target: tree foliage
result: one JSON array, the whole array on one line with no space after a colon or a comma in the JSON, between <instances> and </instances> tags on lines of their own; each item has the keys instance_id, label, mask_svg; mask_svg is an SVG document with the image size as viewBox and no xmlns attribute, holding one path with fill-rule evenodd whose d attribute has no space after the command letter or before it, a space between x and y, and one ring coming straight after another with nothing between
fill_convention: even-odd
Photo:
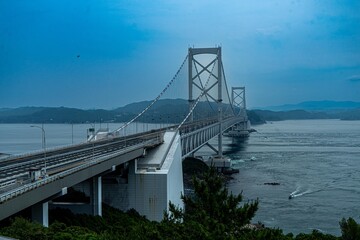
<instances>
[{"instance_id":1,"label":"tree foliage","mask_svg":"<svg viewBox=\"0 0 360 240\"><path fill-rule=\"evenodd\" d=\"M178 223L189 224L191 228L198 228L198 232L206 232L214 236L218 236L224 233L229 236L235 236L240 233L244 225L250 223L250 220L254 217L255 213L258 208L258 201L251 202L240 205L242 198L242 194L234 195L228 192L223 178L217 173L216 169L212 167L209 171L205 172L202 178L193 177L194 195L190 196L181 196L184 203L185 209L179 209L171 203L169 208L170 210L168 214L165 214L164 221L170 221L174 223ZM201 226L196 225L201 222Z\"/></svg>"},{"instance_id":2,"label":"tree foliage","mask_svg":"<svg viewBox=\"0 0 360 240\"><path fill-rule=\"evenodd\" d=\"M12 237L18 239L28 239L43 240L52 239L59 240L72 239L91 240L99 239L103 240L128 239L226 239L253 240L360 240L360 225L352 218L341 220L340 225L342 236L338 237L320 232L315 230L311 233L294 235L290 233L285 235L281 229L275 229L260 227L253 229L255 225L249 225L258 207L258 201L242 203L242 196L229 193L225 186L224 179L212 168L200 178L193 178L194 188L194 196L181 196L186 209L181 209L170 203L169 207L170 211L164 214L163 222L153 222L140 215L135 210L131 210L126 213L106 205L103 206L103 217L80 214L75 214L67 210L50 210L50 227L46 228L39 224L20 218L13 219L11 225L0 229L0 235Z\"/></svg>"},{"instance_id":3,"label":"tree foliage","mask_svg":"<svg viewBox=\"0 0 360 240\"><path fill-rule=\"evenodd\" d=\"M340 223L341 233L342 231L342 236L343 240L359 240L360 238L360 224L357 224L355 220L353 218L349 218L347 221L345 218L343 218Z\"/></svg>"}]
</instances>

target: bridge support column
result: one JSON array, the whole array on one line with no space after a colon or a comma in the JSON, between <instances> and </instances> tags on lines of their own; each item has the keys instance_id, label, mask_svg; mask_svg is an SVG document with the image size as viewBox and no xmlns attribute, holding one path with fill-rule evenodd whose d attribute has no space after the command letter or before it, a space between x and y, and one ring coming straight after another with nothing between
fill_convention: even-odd
<instances>
[{"instance_id":1,"label":"bridge support column","mask_svg":"<svg viewBox=\"0 0 360 240\"><path fill-rule=\"evenodd\" d=\"M37 222L41 224L46 227L50 226L49 225L48 216L48 202L41 202L36 204L31 207L32 219L32 220Z\"/></svg>"},{"instance_id":2,"label":"bridge support column","mask_svg":"<svg viewBox=\"0 0 360 240\"><path fill-rule=\"evenodd\" d=\"M145 215L149 220L156 221L162 221L164 210L169 211L169 201L179 207L183 208L183 203L181 199L181 195L184 191L183 186L182 159L181 152L180 136L178 133L170 132L166 132L164 136L164 143L156 148L148 152L148 155L143 158L135 160L130 162L129 169L129 208L133 208L138 211L141 215ZM164 154L166 158L159 168L159 163L161 163L164 156ZM175 133L177 138L172 142L171 140L173 137Z\"/></svg>"},{"instance_id":3,"label":"bridge support column","mask_svg":"<svg viewBox=\"0 0 360 240\"><path fill-rule=\"evenodd\" d=\"M90 194L90 202L92 210L92 214L95 215L102 216L102 177L100 176L96 176L91 179Z\"/></svg>"}]
</instances>

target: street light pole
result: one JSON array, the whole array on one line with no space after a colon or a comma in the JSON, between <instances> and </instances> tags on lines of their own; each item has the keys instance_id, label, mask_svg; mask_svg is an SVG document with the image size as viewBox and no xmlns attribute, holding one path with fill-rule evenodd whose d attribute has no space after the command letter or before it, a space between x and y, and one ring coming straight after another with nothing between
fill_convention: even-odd
<instances>
[{"instance_id":1,"label":"street light pole","mask_svg":"<svg viewBox=\"0 0 360 240\"><path fill-rule=\"evenodd\" d=\"M38 128L42 130L42 145L44 152L44 171L46 176L47 171L46 170L47 166L46 168L46 144L45 131L43 126L39 127L41 126L32 125L29 127L33 127Z\"/></svg>"}]
</instances>

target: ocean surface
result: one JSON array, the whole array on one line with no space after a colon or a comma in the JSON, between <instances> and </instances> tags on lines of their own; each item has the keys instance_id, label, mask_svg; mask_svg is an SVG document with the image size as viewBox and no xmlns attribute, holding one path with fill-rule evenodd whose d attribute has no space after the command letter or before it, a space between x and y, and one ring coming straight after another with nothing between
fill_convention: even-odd
<instances>
[{"instance_id":1,"label":"ocean surface","mask_svg":"<svg viewBox=\"0 0 360 240\"><path fill-rule=\"evenodd\" d=\"M259 221L269 227L282 228L285 233L292 232L296 234L302 232L308 233L315 229L331 234L340 235L339 221L343 218L353 217L356 221L360 221L360 121L320 120L297 120L274 122L253 127L258 131L252 133L248 139L242 141L224 137L224 153L231 158L234 167L240 169L240 173L234 174L228 185L229 189L235 194L243 193L244 201L259 199L259 208L253 221ZM41 129L30 127L31 124L0 124L0 153L13 154L22 154L28 152L41 150ZM44 124L47 149L86 141L87 134L86 129L93 126L89 124ZM126 134L152 129L161 126L158 124L133 124ZM107 127L111 130L117 129L121 124L104 124L100 127ZM207 155L211 154L211 150L204 148L196 154ZM292 192L295 197L289 201L288 197ZM267 185L263 183L279 183L279 185ZM100 128L98 123L95 128Z\"/></svg>"},{"instance_id":2,"label":"ocean surface","mask_svg":"<svg viewBox=\"0 0 360 240\"><path fill-rule=\"evenodd\" d=\"M351 217L359 222L360 218L360 121L322 120L296 120L288 121L273 122L253 127L258 131L252 134L248 139L242 142L226 139L226 154L231 157L234 166L240 170L239 174L233 175L234 179L229 182L228 187L234 193L243 193L244 201L259 199L259 209L253 221L259 221L268 226L283 229L285 233L292 232L296 234L301 232L308 233L315 229L327 233L337 235L341 234L339 222L343 218ZM264 185L272 182L281 184L279 185ZM288 198L291 193L295 196L292 200Z\"/></svg>"}]
</instances>

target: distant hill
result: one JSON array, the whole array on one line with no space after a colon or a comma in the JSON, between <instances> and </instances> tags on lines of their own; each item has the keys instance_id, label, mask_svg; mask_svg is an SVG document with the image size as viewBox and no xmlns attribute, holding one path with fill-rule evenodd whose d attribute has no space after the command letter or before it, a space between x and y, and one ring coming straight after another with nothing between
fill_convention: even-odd
<instances>
[{"instance_id":1,"label":"distant hill","mask_svg":"<svg viewBox=\"0 0 360 240\"><path fill-rule=\"evenodd\" d=\"M9 108L0 108L0 118L3 117L13 117L25 115L29 115L43 110L46 108L42 107L21 107L19 108L13 108L15 109Z\"/></svg>"},{"instance_id":2,"label":"distant hill","mask_svg":"<svg viewBox=\"0 0 360 240\"><path fill-rule=\"evenodd\" d=\"M350 110L343 112L334 114L336 117L337 115L339 119L344 120L360 120L360 108L352 110Z\"/></svg>"},{"instance_id":3,"label":"distant hill","mask_svg":"<svg viewBox=\"0 0 360 240\"><path fill-rule=\"evenodd\" d=\"M170 110L170 109L175 107L175 108L179 109L179 108L188 110L189 109L188 102L187 100L181 99L160 99L151 109L151 111L160 111L166 109ZM136 114L139 113L148 106L151 102L152 101L141 101L143 102L138 102L129 104L123 107L118 108L114 110L115 112L120 113L124 113L124 112Z\"/></svg>"},{"instance_id":4,"label":"distant hill","mask_svg":"<svg viewBox=\"0 0 360 240\"><path fill-rule=\"evenodd\" d=\"M106 121L110 120L114 118L115 114L110 111L106 110L83 110L74 108L58 107L23 107L11 109L0 110L0 123L72 123L89 122L100 121L101 118Z\"/></svg>"},{"instance_id":5,"label":"distant hill","mask_svg":"<svg viewBox=\"0 0 360 240\"><path fill-rule=\"evenodd\" d=\"M8 108L0 108L0 123L75 123L98 122L126 122L133 118L149 105L152 101L141 101L143 102L132 103L122 107L111 110L95 109L89 110L61 107L32 107ZM252 124L260 124L269 121L275 121L295 119L327 119L360 120L360 108L344 109L340 110L334 106L342 107L357 106L355 102L340 102L333 104L329 101L325 101L311 105L310 102L298 104L313 109L312 111L306 110L275 111L265 110L247 110L248 116ZM150 108L139 120L143 122L172 123L176 123L182 121L188 113L189 109L188 101L183 99L162 99ZM195 120L198 116L202 116L210 117L215 115L217 111L217 107L216 103L200 102L195 113ZM327 106L328 111L315 111L314 109L321 105L323 109ZM227 109L226 104L223 109Z\"/></svg>"},{"instance_id":6,"label":"distant hill","mask_svg":"<svg viewBox=\"0 0 360 240\"><path fill-rule=\"evenodd\" d=\"M277 106L265 107L254 110L260 117L266 121L286 120L295 119L331 119L354 120L360 120L360 102L344 101L307 101L302 103L294 104L288 104Z\"/></svg>"},{"instance_id":7,"label":"distant hill","mask_svg":"<svg viewBox=\"0 0 360 240\"><path fill-rule=\"evenodd\" d=\"M330 101L324 100L326 101L309 101L303 102L296 104L288 104L277 106L272 106L259 108L257 108L262 110L281 111L301 110L314 111L325 111L344 110L348 110L353 109L360 108L360 102L344 101Z\"/></svg>"},{"instance_id":8,"label":"distant hill","mask_svg":"<svg viewBox=\"0 0 360 240\"><path fill-rule=\"evenodd\" d=\"M325 112L327 111L318 112L301 110L283 111L256 110L251 110L251 112L255 113L261 120L266 121L273 121L290 120L294 120L317 119L330 119L353 120L360 120L360 109L354 109L352 110L333 111Z\"/></svg>"},{"instance_id":9,"label":"distant hill","mask_svg":"<svg viewBox=\"0 0 360 240\"><path fill-rule=\"evenodd\" d=\"M309 112L302 110L282 111L274 112L276 111L262 110L254 110L252 111L262 119L266 121L273 121L290 120L294 120L315 119L324 119L337 118L323 112Z\"/></svg>"},{"instance_id":10,"label":"distant hill","mask_svg":"<svg viewBox=\"0 0 360 240\"><path fill-rule=\"evenodd\" d=\"M111 110L96 109L94 110L86 110L73 108L59 107L24 107L11 109L9 108L4 108L0 109L0 123L70 123L101 122L123 122L128 121L144 110L152 101L141 101L143 102L132 103L122 107ZM183 99L161 99L147 111L139 120L144 122L171 123L181 122L189 112L189 108L188 101ZM204 117L202 116L210 117L217 113L217 103L200 102L194 115L195 120L199 116ZM254 124L259 123L264 123L264 121L255 114L249 114L249 118ZM224 105L224 112L227 107L227 105Z\"/></svg>"}]
</instances>

